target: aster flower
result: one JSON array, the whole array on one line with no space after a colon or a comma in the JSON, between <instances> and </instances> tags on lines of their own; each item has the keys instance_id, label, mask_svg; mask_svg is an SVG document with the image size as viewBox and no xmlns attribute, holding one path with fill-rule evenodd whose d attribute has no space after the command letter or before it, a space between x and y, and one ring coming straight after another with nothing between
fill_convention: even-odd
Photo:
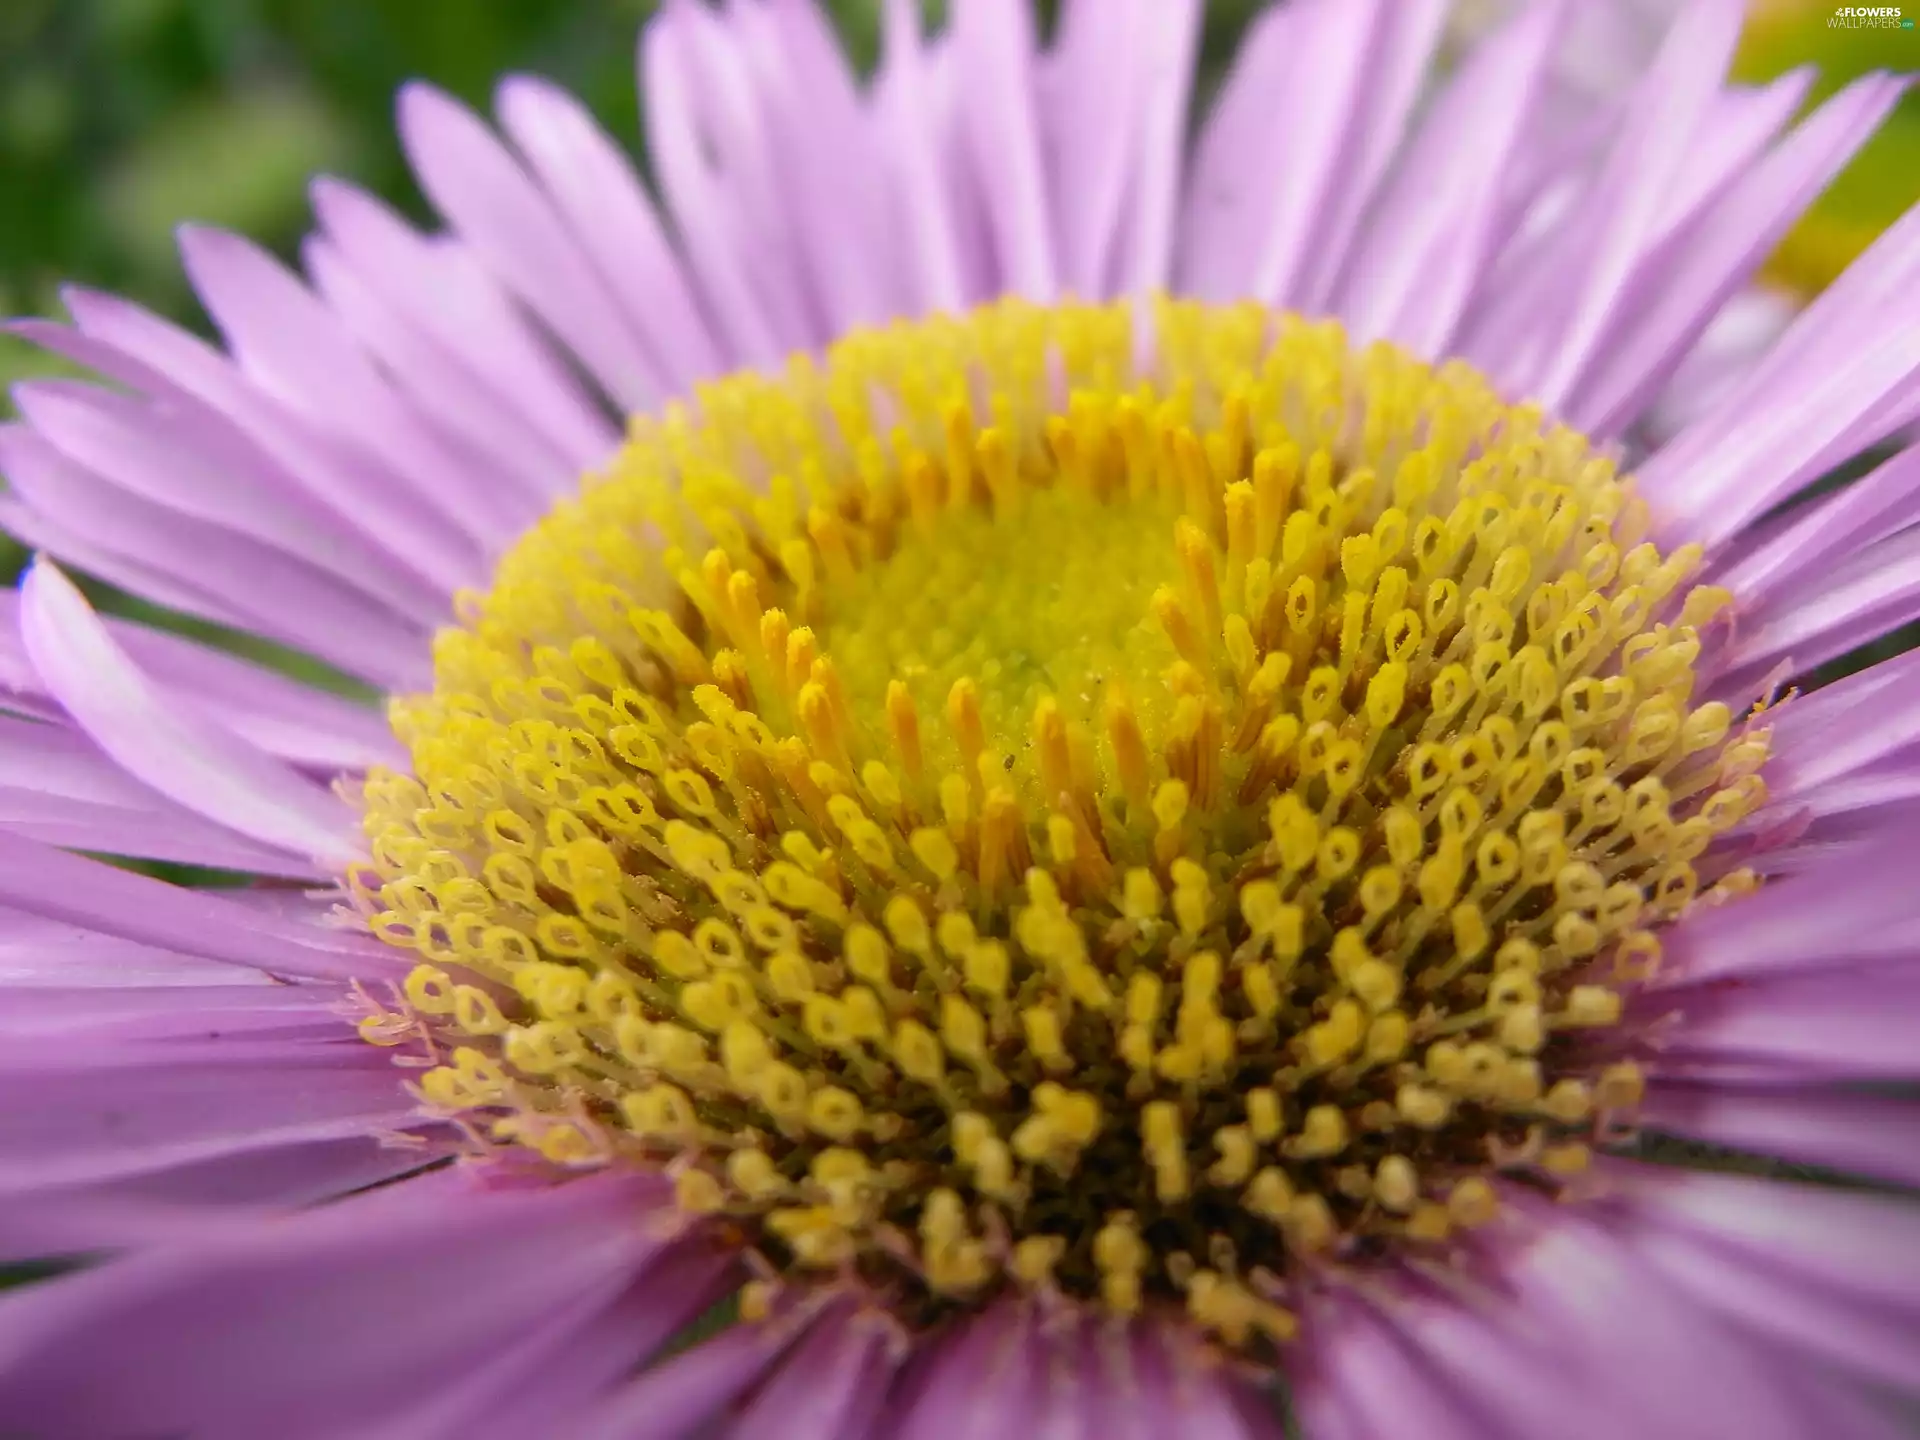
<instances>
[{"instance_id":1,"label":"aster flower","mask_svg":"<svg viewBox=\"0 0 1920 1440\"><path fill-rule=\"evenodd\" d=\"M8 1256L97 1259L0 1299L0 1417L29 1435L1280 1435L1282 1400L1309 1437L1896 1434L1873 1393L1911 1383L1920 1223L1897 1198L1636 1159L1649 1130L1893 1185L1920 1182L1913 1102L1863 1086L1914 1076L1914 660L1781 699L1781 684L1920 615L1912 543L1920 454L1900 453L1850 488L1783 509L1809 481L1909 423L1920 406L1920 217L1901 222L1681 435L1645 456L1622 448L1718 310L1897 98L1898 81L1869 76L1789 128L1797 88L1723 89L1739 5L1688 8L1604 135L1542 148L1531 125L1562 10L1530 8L1421 98L1444 7L1306 0L1263 15L1188 146L1192 4L1076 4L1044 52L1014 0L966 0L937 38L894 3L879 75L861 89L806 4L671 5L642 35L640 64L659 208L579 104L536 79L501 85L499 131L428 87L402 94L400 133L446 231L425 236L352 187L321 181L302 280L238 237L188 229L182 251L224 350L111 296L71 292L72 324L16 327L112 384L30 383L0 444L6 525L41 550L4 633L0 1239ZM95 615L55 561L322 658L389 696L385 717L180 638ZM256 876L242 887L191 891L86 856L171 860ZM1514 225L1556 186L1559 216Z\"/></svg>"}]
</instances>

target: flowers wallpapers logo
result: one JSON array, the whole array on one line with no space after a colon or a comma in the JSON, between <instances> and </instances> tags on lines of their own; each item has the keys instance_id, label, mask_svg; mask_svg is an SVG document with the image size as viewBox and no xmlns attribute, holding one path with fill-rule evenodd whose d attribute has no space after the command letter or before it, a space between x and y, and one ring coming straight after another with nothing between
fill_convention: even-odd
<instances>
[{"instance_id":1,"label":"flowers wallpapers logo","mask_svg":"<svg viewBox=\"0 0 1920 1440\"><path fill-rule=\"evenodd\" d=\"M350 182L320 178L296 268L234 232L186 227L180 254L219 343L95 289L15 331L93 377L24 382L0 439L0 523L37 552L0 630L0 1241L9 1260L60 1262L0 1297L0 1432L41 1436L955 1436L1898 1436L1920 1310L1914 939L1915 656L1828 668L1917 620L1920 212L1910 212L1761 345L1707 343L1785 233L1898 104L1905 80L1872 72L1809 107L1809 75L1730 85L1741 5L1692 3L1584 122L1552 105L1573 6L1524 5L1445 63L1446 4L1300 0L1261 11L1193 124L1197 4L1069 4L1048 36L1016 0L956 0L941 26L894 2L868 79L804 0L664 5L638 37L647 174L577 98L527 74L501 80L488 118L424 82L399 94L398 136L437 221L423 229ZM97 612L75 574L313 657L383 697L377 710L182 636ZM118 861L209 867L247 883L201 888Z\"/></svg>"},{"instance_id":2,"label":"flowers wallpapers logo","mask_svg":"<svg viewBox=\"0 0 1920 1440\"><path fill-rule=\"evenodd\" d=\"M1839 7L1828 22L1830 28L1872 29L1912 29L1915 21L1904 17L1900 7Z\"/></svg>"}]
</instances>

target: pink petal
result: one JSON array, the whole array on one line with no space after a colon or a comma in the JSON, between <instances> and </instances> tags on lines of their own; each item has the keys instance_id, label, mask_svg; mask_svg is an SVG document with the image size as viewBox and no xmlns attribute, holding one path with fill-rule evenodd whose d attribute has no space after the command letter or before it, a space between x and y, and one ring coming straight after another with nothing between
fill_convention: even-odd
<instances>
[{"instance_id":1,"label":"pink petal","mask_svg":"<svg viewBox=\"0 0 1920 1440\"><path fill-rule=\"evenodd\" d=\"M1749 1440L1798 1440L1822 1432L1812 1390L1779 1365L1776 1355L1719 1324L1637 1256L1630 1243L1570 1219L1549 1226L1510 1270L1516 1320L1536 1328L1550 1352L1568 1357L1592 1386L1610 1389L1641 1422L1626 1432L1570 1417L1572 1433L1700 1436L1739 1435Z\"/></svg>"},{"instance_id":2,"label":"pink petal","mask_svg":"<svg viewBox=\"0 0 1920 1440\"><path fill-rule=\"evenodd\" d=\"M1920 208L1893 225L1805 312L1714 412L1698 420L1639 469L1647 492L1661 495L1664 532L1711 542L1725 539L1824 469L1858 453L1898 428L1906 406L1915 400L1914 376L1920 371L1920 329L1912 323L1916 275L1920 277Z\"/></svg>"},{"instance_id":3,"label":"pink petal","mask_svg":"<svg viewBox=\"0 0 1920 1440\"><path fill-rule=\"evenodd\" d=\"M1841 968L1816 973L1756 978L1729 989L1687 996L1680 1006L1681 1021L1663 1037L1661 1065L1681 1067L1697 1061L1776 1067L1786 1076L1900 1080L1920 1076L1920 1053L1912 1043L1910 1016L1920 1010L1920 975L1908 973L1910 967L1849 972Z\"/></svg>"},{"instance_id":4,"label":"pink petal","mask_svg":"<svg viewBox=\"0 0 1920 1440\"><path fill-rule=\"evenodd\" d=\"M1920 483L1920 449L1907 449L1834 495L1814 500L1789 515L1785 524L1767 530L1765 541L1750 548L1716 581L1735 593L1745 609L1765 617L1776 595L1786 594L1857 552L1911 524Z\"/></svg>"},{"instance_id":5,"label":"pink petal","mask_svg":"<svg viewBox=\"0 0 1920 1440\"><path fill-rule=\"evenodd\" d=\"M1508 310L1519 309L1523 323L1514 327L1492 312L1478 322L1465 352L1510 385L1556 408L1566 401L1600 347L1620 293L1648 245L1655 240L1687 150L1675 137L1692 137L1705 117L1737 38L1742 18L1741 0L1705 0L1682 11L1626 107L1626 117L1589 191L1568 219L1571 244L1555 255L1553 281L1546 296L1522 295L1519 286L1507 290Z\"/></svg>"},{"instance_id":6,"label":"pink petal","mask_svg":"<svg viewBox=\"0 0 1920 1440\"><path fill-rule=\"evenodd\" d=\"M1631 1198L1634 1250L1704 1309L1788 1357L1798 1374L1813 1378L1812 1359L1900 1393L1911 1388L1914 1335L1920 1326L1914 1275L1915 1221L1906 1200L1741 1176L1693 1173L1616 1161L1608 1163L1608 1178ZM1849 1405L1828 1385L1820 1403L1833 1413L1815 1433L1873 1436L1904 1433L1862 1402Z\"/></svg>"},{"instance_id":7,"label":"pink petal","mask_svg":"<svg viewBox=\"0 0 1920 1440\"><path fill-rule=\"evenodd\" d=\"M1305 313L1320 313L1330 308L1336 282L1354 248L1365 217L1405 139L1414 107L1425 87L1446 18L1446 0L1417 0L1388 8L1388 24L1377 25L1373 49L1367 61L1367 84L1362 85L1348 146L1350 162L1334 177L1335 187L1315 241L1310 272L1305 276L1294 304Z\"/></svg>"},{"instance_id":8,"label":"pink petal","mask_svg":"<svg viewBox=\"0 0 1920 1440\"><path fill-rule=\"evenodd\" d=\"M301 244L301 262L318 295L373 357L377 358L436 439L436 445L450 454L485 454L488 463L476 466L476 478L503 530L517 533L539 519L552 499L578 479L580 468L572 465L526 424L515 397L498 395L473 375L464 355L449 354L413 316L381 294L380 280L352 261L329 236L315 232Z\"/></svg>"},{"instance_id":9,"label":"pink petal","mask_svg":"<svg viewBox=\"0 0 1920 1440\"><path fill-rule=\"evenodd\" d=\"M1386 1320L1352 1304L1337 1321L1329 1314L1316 1314L1308 1323L1336 1330L1333 1335L1315 1344L1316 1365L1299 1387L1305 1397L1329 1396L1354 1435L1383 1437L1418 1434L1436 1440L1488 1440L1521 1434L1472 1407L1470 1391L1454 1376L1441 1369Z\"/></svg>"},{"instance_id":10,"label":"pink petal","mask_svg":"<svg viewBox=\"0 0 1920 1440\"><path fill-rule=\"evenodd\" d=\"M58 1034L8 1035L8 1056L0 1068L0 1193L18 1195L119 1180L286 1146L392 1134L413 1123L419 1103L406 1093L390 1056L360 1042L347 1019L324 1010L310 1010L304 1021L292 1012L221 1010L209 1003L203 1012L154 1012L131 1023Z\"/></svg>"}]
</instances>

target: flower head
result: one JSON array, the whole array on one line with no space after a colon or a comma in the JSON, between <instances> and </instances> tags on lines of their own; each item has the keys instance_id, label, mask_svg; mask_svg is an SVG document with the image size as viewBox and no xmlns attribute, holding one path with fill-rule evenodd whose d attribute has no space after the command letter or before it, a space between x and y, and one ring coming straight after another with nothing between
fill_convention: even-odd
<instances>
[{"instance_id":1,"label":"flower head","mask_svg":"<svg viewBox=\"0 0 1920 1440\"><path fill-rule=\"evenodd\" d=\"M1421 99L1444 8L1300 2L1262 18L1189 154L1182 142L1190 7L1072 7L1056 49L1039 52L1018 5L969 0L935 41L895 5L881 75L859 90L809 6L671 7L642 42L652 147L677 234L670 240L617 148L559 91L509 80L498 109L513 150L435 91L402 96L402 134L449 232L423 237L345 186L319 187L308 287L234 237L189 232L187 262L229 345L215 352L118 300L75 294L75 328L22 327L125 387L23 386L24 424L0 437L9 523L48 552L192 612L309 650L388 693L385 720L159 632L102 621L46 559L17 596L1 836L8 1078L37 1119L1 1124L0 1235L15 1255L126 1252L0 1303L0 1411L48 1433L727 1434L1280 1433L1280 1391L1310 1436L1881 1433L1854 1381L1906 1382L1915 1220L1897 1201L1635 1159L1648 1129L1892 1182L1913 1182L1911 1102L1848 1087L1911 1075L1910 663L1896 658L1803 697L1782 684L1920 614L1904 560L1920 465L1903 453L1843 490L1771 514L1807 482L1913 420L1920 356L1902 307L1920 230L1899 225L1676 439L1648 453L1638 427L1716 313L1899 93L1870 76L1787 130L1797 90L1722 91L1738 6L1689 8L1608 130L1527 146L1561 7L1529 9ZM146 880L63 849L179 860L263 877L226 894Z\"/></svg>"}]
</instances>

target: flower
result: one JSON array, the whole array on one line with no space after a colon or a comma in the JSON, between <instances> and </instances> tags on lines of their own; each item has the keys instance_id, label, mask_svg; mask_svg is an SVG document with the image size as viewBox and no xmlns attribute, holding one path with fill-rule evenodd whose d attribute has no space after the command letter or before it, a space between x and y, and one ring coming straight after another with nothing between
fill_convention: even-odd
<instances>
[{"instance_id":1,"label":"flower","mask_svg":"<svg viewBox=\"0 0 1920 1440\"><path fill-rule=\"evenodd\" d=\"M858 90L808 5L670 6L641 40L660 212L579 105L536 80L501 86L500 137L434 90L402 95L401 135L448 232L425 237L353 189L321 182L306 284L237 237L189 230L182 247L224 352L114 298L73 292L73 324L16 327L117 385L28 384L0 445L7 525L50 555L178 609L312 653L389 696L388 719L193 642L99 616L47 557L20 587L5 665L0 1237L11 1257L106 1256L0 1300L0 1416L42 1435L1280 1434L1279 1391L1310 1437L1894 1434L1871 1391L1910 1384L1917 1217L1888 1195L1650 1162L1642 1131L1900 1185L1917 1182L1912 1099L1863 1087L1913 1076L1912 661L1899 657L1802 696L1782 684L1920 615L1909 558L1920 455L1904 451L1837 493L1786 503L1920 410L1912 289L1920 211L1892 229L1682 435L1621 469L1627 436L1718 310L1900 93L1869 76L1786 130L1796 93L1722 91L1740 7L1708 0L1675 24L1610 133L1543 152L1528 125L1563 7L1528 10L1418 103L1444 7L1305 0L1260 18L1189 155L1182 142L1195 7L1076 5L1044 53L1014 0L968 0L936 41L897 3L874 86ZM215 867L252 883L190 890L85 857L92 852ZM1572 179L1560 217L1514 231L1532 196Z\"/></svg>"}]
</instances>

